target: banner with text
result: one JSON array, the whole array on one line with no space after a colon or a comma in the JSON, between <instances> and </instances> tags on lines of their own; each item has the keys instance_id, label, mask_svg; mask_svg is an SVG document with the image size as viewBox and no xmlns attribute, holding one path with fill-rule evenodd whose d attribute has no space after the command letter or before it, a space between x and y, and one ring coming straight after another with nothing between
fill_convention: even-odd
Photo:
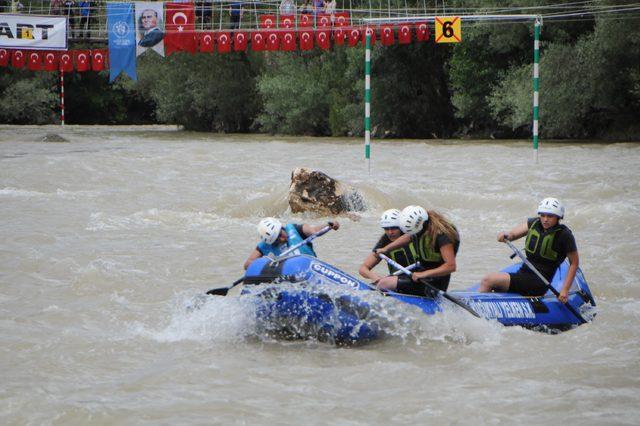
<instances>
[{"instance_id":1,"label":"banner with text","mask_svg":"<svg viewBox=\"0 0 640 426\"><path fill-rule=\"evenodd\" d=\"M67 17L62 17L0 14L0 47L3 48L41 50L67 50Z\"/></svg>"}]
</instances>

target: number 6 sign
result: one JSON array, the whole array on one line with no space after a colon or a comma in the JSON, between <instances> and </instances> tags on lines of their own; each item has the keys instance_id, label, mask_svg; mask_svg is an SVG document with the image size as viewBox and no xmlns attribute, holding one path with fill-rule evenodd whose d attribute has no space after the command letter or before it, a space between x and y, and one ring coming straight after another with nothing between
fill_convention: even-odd
<instances>
[{"instance_id":1,"label":"number 6 sign","mask_svg":"<svg viewBox=\"0 0 640 426\"><path fill-rule=\"evenodd\" d=\"M456 43L461 42L462 35L461 32L461 21L459 17L435 17L435 35L437 43Z\"/></svg>"}]
</instances>

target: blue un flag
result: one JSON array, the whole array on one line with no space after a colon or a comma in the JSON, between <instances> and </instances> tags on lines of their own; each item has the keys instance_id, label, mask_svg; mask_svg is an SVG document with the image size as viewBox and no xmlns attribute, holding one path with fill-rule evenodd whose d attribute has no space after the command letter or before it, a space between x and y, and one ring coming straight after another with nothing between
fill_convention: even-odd
<instances>
[{"instance_id":1,"label":"blue un flag","mask_svg":"<svg viewBox=\"0 0 640 426\"><path fill-rule=\"evenodd\" d=\"M110 83L123 71L130 76L133 80L137 80L136 67L136 41L133 3L107 3L107 25L109 41Z\"/></svg>"}]
</instances>

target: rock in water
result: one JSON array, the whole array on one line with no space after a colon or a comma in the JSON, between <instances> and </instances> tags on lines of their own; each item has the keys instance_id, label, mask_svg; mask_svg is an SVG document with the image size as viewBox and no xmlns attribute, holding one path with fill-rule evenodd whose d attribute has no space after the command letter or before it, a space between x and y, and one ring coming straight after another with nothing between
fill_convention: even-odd
<instances>
[{"instance_id":1,"label":"rock in water","mask_svg":"<svg viewBox=\"0 0 640 426\"><path fill-rule=\"evenodd\" d=\"M53 133L47 133L46 135L42 137L41 141L44 142L67 142L69 141L65 138L57 134Z\"/></svg>"},{"instance_id":2,"label":"rock in water","mask_svg":"<svg viewBox=\"0 0 640 426\"><path fill-rule=\"evenodd\" d=\"M289 204L293 213L305 212L310 211L327 216L365 210L364 198L356 189L349 185L334 179L319 171L302 168L297 168L292 172L289 196Z\"/></svg>"}]
</instances>

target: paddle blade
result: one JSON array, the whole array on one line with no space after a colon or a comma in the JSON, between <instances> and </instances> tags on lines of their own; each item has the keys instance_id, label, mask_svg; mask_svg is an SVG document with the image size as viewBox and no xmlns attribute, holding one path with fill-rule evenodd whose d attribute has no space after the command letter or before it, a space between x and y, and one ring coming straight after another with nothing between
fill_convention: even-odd
<instances>
[{"instance_id":1,"label":"paddle blade","mask_svg":"<svg viewBox=\"0 0 640 426\"><path fill-rule=\"evenodd\" d=\"M206 294L208 295L221 296L226 296L230 289L230 288L225 287L223 288L217 288L209 290Z\"/></svg>"}]
</instances>

